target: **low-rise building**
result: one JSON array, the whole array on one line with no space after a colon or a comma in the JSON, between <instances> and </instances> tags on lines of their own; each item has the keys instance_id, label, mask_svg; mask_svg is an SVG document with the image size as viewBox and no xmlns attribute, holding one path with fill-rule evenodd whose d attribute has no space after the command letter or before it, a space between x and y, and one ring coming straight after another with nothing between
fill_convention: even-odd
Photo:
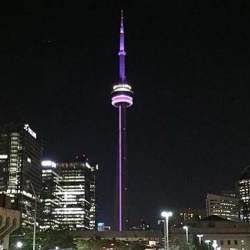
<instances>
[{"instance_id":1,"label":"low-rise building","mask_svg":"<svg viewBox=\"0 0 250 250\"><path fill-rule=\"evenodd\" d=\"M250 227L249 223L245 222L238 222L229 220L213 215L197 221L187 224L188 231L183 229L182 225L170 228L169 233L170 244L183 245L187 244L187 240L191 244L195 242L198 243L204 243L212 245L214 249L229 250L250 250Z\"/></svg>"},{"instance_id":2,"label":"low-rise building","mask_svg":"<svg viewBox=\"0 0 250 250\"><path fill-rule=\"evenodd\" d=\"M229 220L238 221L239 219L239 212L238 214L239 208L239 200L237 196L232 192L223 192L219 195L211 194L207 193L206 204L206 208L207 216L216 215Z\"/></svg>"},{"instance_id":3,"label":"low-rise building","mask_svg":"<svg viewBox=\"0 0 250 250\"><path fill-rule=\"evenodd\" d=\"M121 231L123 232L115 231L76 231L72 233L75 239L85 240L87 241L93 239L101 239L112 240L114 239L118 241L125 241L132 242L136 241L145 242L154 241L158 243L162 240L163 234L159 231Z\"/></svg>"}]
</instances>

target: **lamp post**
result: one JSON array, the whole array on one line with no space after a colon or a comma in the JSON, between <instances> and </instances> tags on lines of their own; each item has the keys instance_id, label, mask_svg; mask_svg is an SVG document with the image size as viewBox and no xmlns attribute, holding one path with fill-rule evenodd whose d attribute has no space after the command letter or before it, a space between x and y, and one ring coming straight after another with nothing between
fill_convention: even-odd
<instances>
[{"instance_id":1,"label":"lamp post","mask_svg":"<svg viewBox=\"0 0 250 250\"><path fill-rule=\"evenodd\" d=\"M169 239L168 227L168 223L169 217L171 217L173 213L172 212L168 212L164 211L161 214L161 216L165 218L165 222L164 235L165 240L164 244L165 242L164 246L165 250L169 250L169 241L168 237Z\"/></svg>"},{"instance_id":2,"label":"lamp post","mask_svg":"<svg viewBox=\"0 0 250 250\"><path fill-rule=\"evenodd\" d=\"M26 181L26 182L28 185L29 183L32 189L35 200L34 215L34 219L33 234L33 250L35 250L36 238L36 222L37 206L37 198L32 182L29 180Z\"/></svg>"},{"instance_id":3,"label":"lamp post","mask_svg":"<svg viewBox=\"0 0 250 250\"><path fill-rule=\"evenodd\" d=\"M198 234L197 236L199 239L199 244L201 244L201 238L204 236L202 234Z\"/></svg>"},{"instance_id":4,"label":"lamp post","mask_svg":"<svg viewBox=\"0 0 250 250\"><path fill-rule=\"evenodd\" d=\"M189 244L188 233L188 226L183 226L183 228L186 232L186 240L187 244Z\"/></svg>"}]
</instances>

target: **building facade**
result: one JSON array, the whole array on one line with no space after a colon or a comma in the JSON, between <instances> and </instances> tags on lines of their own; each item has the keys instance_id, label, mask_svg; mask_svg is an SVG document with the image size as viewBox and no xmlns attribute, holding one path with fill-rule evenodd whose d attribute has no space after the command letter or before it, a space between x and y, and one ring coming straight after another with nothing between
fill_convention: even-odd
<instances>
[{"instance_id":1,"label":"building facade","mask_svg":"<svg viewBox=\"0 0 250 250\"><path fill-rule=\"evenodd\" d=\"M172 225L184 224L187 222L199 220L206 217L206 213L205 209L184 208L183 208L179 208L181 209L174 209L173 213L173 217L171 218L170 223Z\"/></svg>"},{"instance_id":2,"label":"building facade","mask_svg":"<svg viewBox=\"0 0 250 250\"><path fill-rule=\"evenodd\" d=\"M57 218L55 214L56 209L59 209L61 206L61 200L59 196L60 193L62 193L62 185L61 187L62 178L60 169L56 163L52 161L48 160L41 162L42 174L42 178L41 201L41 207L42 211L41 216L41 224L40 228L43 230L50 229L48 228L56 229L60 227L60 223Z\"/></svg>"},{"instance_id":3,"label":"building facade","mask_svg":"<svg viewBox=\"0 0 250 250\"><path fill-rule=\"evenodd\" d=\"M240 178L237 183L237 187L239 198L239 216L240 220L246 221L249 222L250 220L250 166L247 166L244 170Z\"/></svg>"},{"instance_id":4,"label":"building facade","mask_svg":"<svg viewBox=\"0 0 250 250\"><path fill-rule=\"evenodd\" d=\"M41 182L41 177L40 164L43 152L43 141L31 128L27 123L20 123L18 124L8 124L0 127L0 193L10 197L11 207L20 211L21 215L21 225L25 227L32 227L34 222L34 216L35 204L40 194ZM40 213L40 208L38 204L37 209L37 217Z\"/></svg>"},{"instance_id":5,"label":"building facade","mask_svg":"<svg viewBox=\"0 0 250 250\"><path fill-rule=\"evenodd\" d=\"M51 161L41 161L43 154L43 141L33 129L27 123L0 125L0 193L9 198L11 208L19 211L21 216L20 221L21 228L33 228L35 219L37 227L43 230L50 228L55 229L60 228L65 226L72 230L97 230L96 186L96 174L98 169L98 165L91 165L85 157L78 157L74 162L57 164Z\"/></svg>"},{"instance_id":6,"label":"building facade","mask_svg":"<svg viewBox=\"0 0 250 250\"><path fill-rule=\"evenodd\" d=\"M53 211L53 216L54 220L58 222L60 226L65 226L72 230L97 230L97 220L96 197L96 174L98 169L98 165L91 166L87 161L86 157L77 157L77 159L75 162L65 163L58 163L58 167L61 173L60 188L57 189L56 194L59 204L59 206L55 207Z\"/></svg>"},{"instance_id":7,"label":"building facade","mask_svg":"<svg viewBox=\"0 0 250 250\"><path fill-rule=\"evenodd\" d=\"M226 192L219 195L211 194L207 193L206 204L206 208L207 216L216 215L226 219L234 221L238 221L239 219L239 202L238 198L235 193L231 192Z\"/></svg>"},{"instance_id":8,"label":"building facade","mask_svg":"<svg viewBox=\"0 0 250 250\"><path fill-rule=\"evenodd\" d=\"M1 227L0 234L0 249L6 250L9 249L9 240L10 234L16 230L20 225L20 213L18 210L14 210L9 207L11 207L10 198L5 195L1 194L0 197L0 229Z\"/></svg>"},{"instance_id":9,"label":"building facade","mask_svg":"<svg viewBox=\"0 0 250 250\"><path fill-rule=\"evenodd\" d=\"M175 247L179 247L181 249L187 247L187 245L205 245L209 246L209 249L222 250L250 250L250 227L249 223L245 222L239 222L228 220L218 216L212 215L201 220L188 224L188 231L184 230L182 226L178 226L170 228L169 233L169 243L171 250Z\"/></svg>"}]
</instances>

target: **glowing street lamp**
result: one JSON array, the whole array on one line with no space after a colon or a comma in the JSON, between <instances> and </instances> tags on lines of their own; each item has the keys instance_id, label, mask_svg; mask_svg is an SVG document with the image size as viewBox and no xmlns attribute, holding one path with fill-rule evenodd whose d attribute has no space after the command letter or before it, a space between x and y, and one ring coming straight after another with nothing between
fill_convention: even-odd
<instances>
[{"instance_id":1,"label":"glowing street lamp","mask_svg":"<svg viewBox=\"0 0 250 250\"><path fill-rule=\"evenodd\" d=\"M213 240L213 244L212 245L214 249L218 249L216 248L218 247L217 240Z\"/></svg>"},{"instance_id":2,"label":"glowing street lamp","mask_svg":"<svg viewBox=\"0 0 250 250\"><path fill-rule=\"evenodd\" d=\"M211 242L211 240L205 240L205 243L210 246Z\"/></svg>"},{"instance_id":3,"label":"glowing street lamp","mask_svg":"<svg viewBox=\"0 0 250 250\"><path fill-rule=\"evenodd\" d=\"M183 226L183 228L186 232L186 240L187 244L189 244L188 233L188 226Z\"/></svg>"},{"instance_id":4,"label":"glowing street lamp","mask_svg":"<svg viewBox=\"0 0 250 250\"><path fill-rule=\"evenodd\" d=\"M23 244L21 241L18 241L16 245L18 249L19 248L22 248Z\"/></svg>"},{"instance_id":5,"label":"glowing street lamp","mask_svg":"<svg viewBox=\"0 0 250 250\"><path fill-rule=\"evenodd\" d=\"M161 214L162 217L164 217L166 222L165 221L164 234L165 241L164 244L164 248L165 250L169 250L169 241L168 224L169 216L170 218L173 214L174 213L170 212L163 211Z\"/></svg>"},{"instance_id":6,"label":"glowing street lamp","mask_svg":"<svg viewBox=\"0 0 250 250\"><path fill-rule=\"evenodd\" d=\"M198 234L197 236L199 239L199 244L201 244L201 238L204 236L202 234Z\"/></svg>"}]
</instances>

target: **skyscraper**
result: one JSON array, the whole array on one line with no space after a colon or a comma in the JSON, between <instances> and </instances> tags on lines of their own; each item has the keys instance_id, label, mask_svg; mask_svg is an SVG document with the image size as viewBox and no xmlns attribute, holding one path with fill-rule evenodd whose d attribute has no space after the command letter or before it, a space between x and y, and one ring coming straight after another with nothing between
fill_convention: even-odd
<instances>
[{"instance_id":1,"label":"skyscraper","mask_svg":"<svg viewBox=\"0 0 250 250\"><path fill-rule=\"evenodd\" d=\"M60 201L60 205L53 210L55 220L61 225L67 226L71 230L93 230L97 229L97 221L96 198L96 174L98 169L98 165L93 165L88 163L86 157L77 157L77 160L73 162L62 163L58 163L58 167L60 168L61 174L62 179L60 180L61 186L61 191L57 192L57 196Z\"/></svg>"},{"instance_id":2,"label":"skyscraper","mask_svg":"<svg viewBox=\"0 0 250 250\"><path fill-rule=\"evenodd\" d=\"M120 35L119 58L119 82L113 86L112 97L112 105L118 108L118 164L116 186L116 191L115 214L115 220L114 224L116 230L121 231L130 229L129 228L128 199L128 181L127 177L128 173L127 166L127 150L126 135L127 131L126 118L126 109L133 104L133 92L131 86L127 82L125 72L125 55L126 57L124 38L123 12L121 11Z\"/></svg>"},{"instance_id":3,"label":"skyscraper","mask_svg":"<svg viewBox=\"0 0 250 250\"><path fill-rule=\"evenodd\" d=\"M239 205L240 209L239 214L240 220L247 221L249 222L250 220L250 166L247 166L244 170L241 177L240 178L237 183L237 186L239 198Z\"/></svg>"},{"instance_id":4,"label":"skyscraper","mask_svg":"<svg viewBox=\"0 0 250 250\"><path fill-rule=\"evenodd\" d=\"M46 160L41 162L42 176L41 200L41 211L42 209L41 218L41 223L40 227L43 231L44 230L51 228L52 229L56 229L60 226L60 222L57 217L58 217L55 213L56 209L59 209L61 206L61 200L59 196L60 193L62 193L62 185L61 187L62 178L60 169L56 163L52 161L48 160Z\"/></svg>"},{"instance_id":5,"label":"skyscraper","mask_svg":"<svg viewBox=\"0 0 250 250\"><path fill-rule=\"evenodd\" d=\"M0 127L0 192L11 198L11 207L20 211L21 213L21 225L25 227L33 226L34 220L34 216L35 200L39 197L41 185L41 177L40 164L43 151L43 141L31 128L28 124L22 123L17 124L8 124ZM38 203L37 214L39 217L40 208Z\"/></svg>"}]
</instances>

